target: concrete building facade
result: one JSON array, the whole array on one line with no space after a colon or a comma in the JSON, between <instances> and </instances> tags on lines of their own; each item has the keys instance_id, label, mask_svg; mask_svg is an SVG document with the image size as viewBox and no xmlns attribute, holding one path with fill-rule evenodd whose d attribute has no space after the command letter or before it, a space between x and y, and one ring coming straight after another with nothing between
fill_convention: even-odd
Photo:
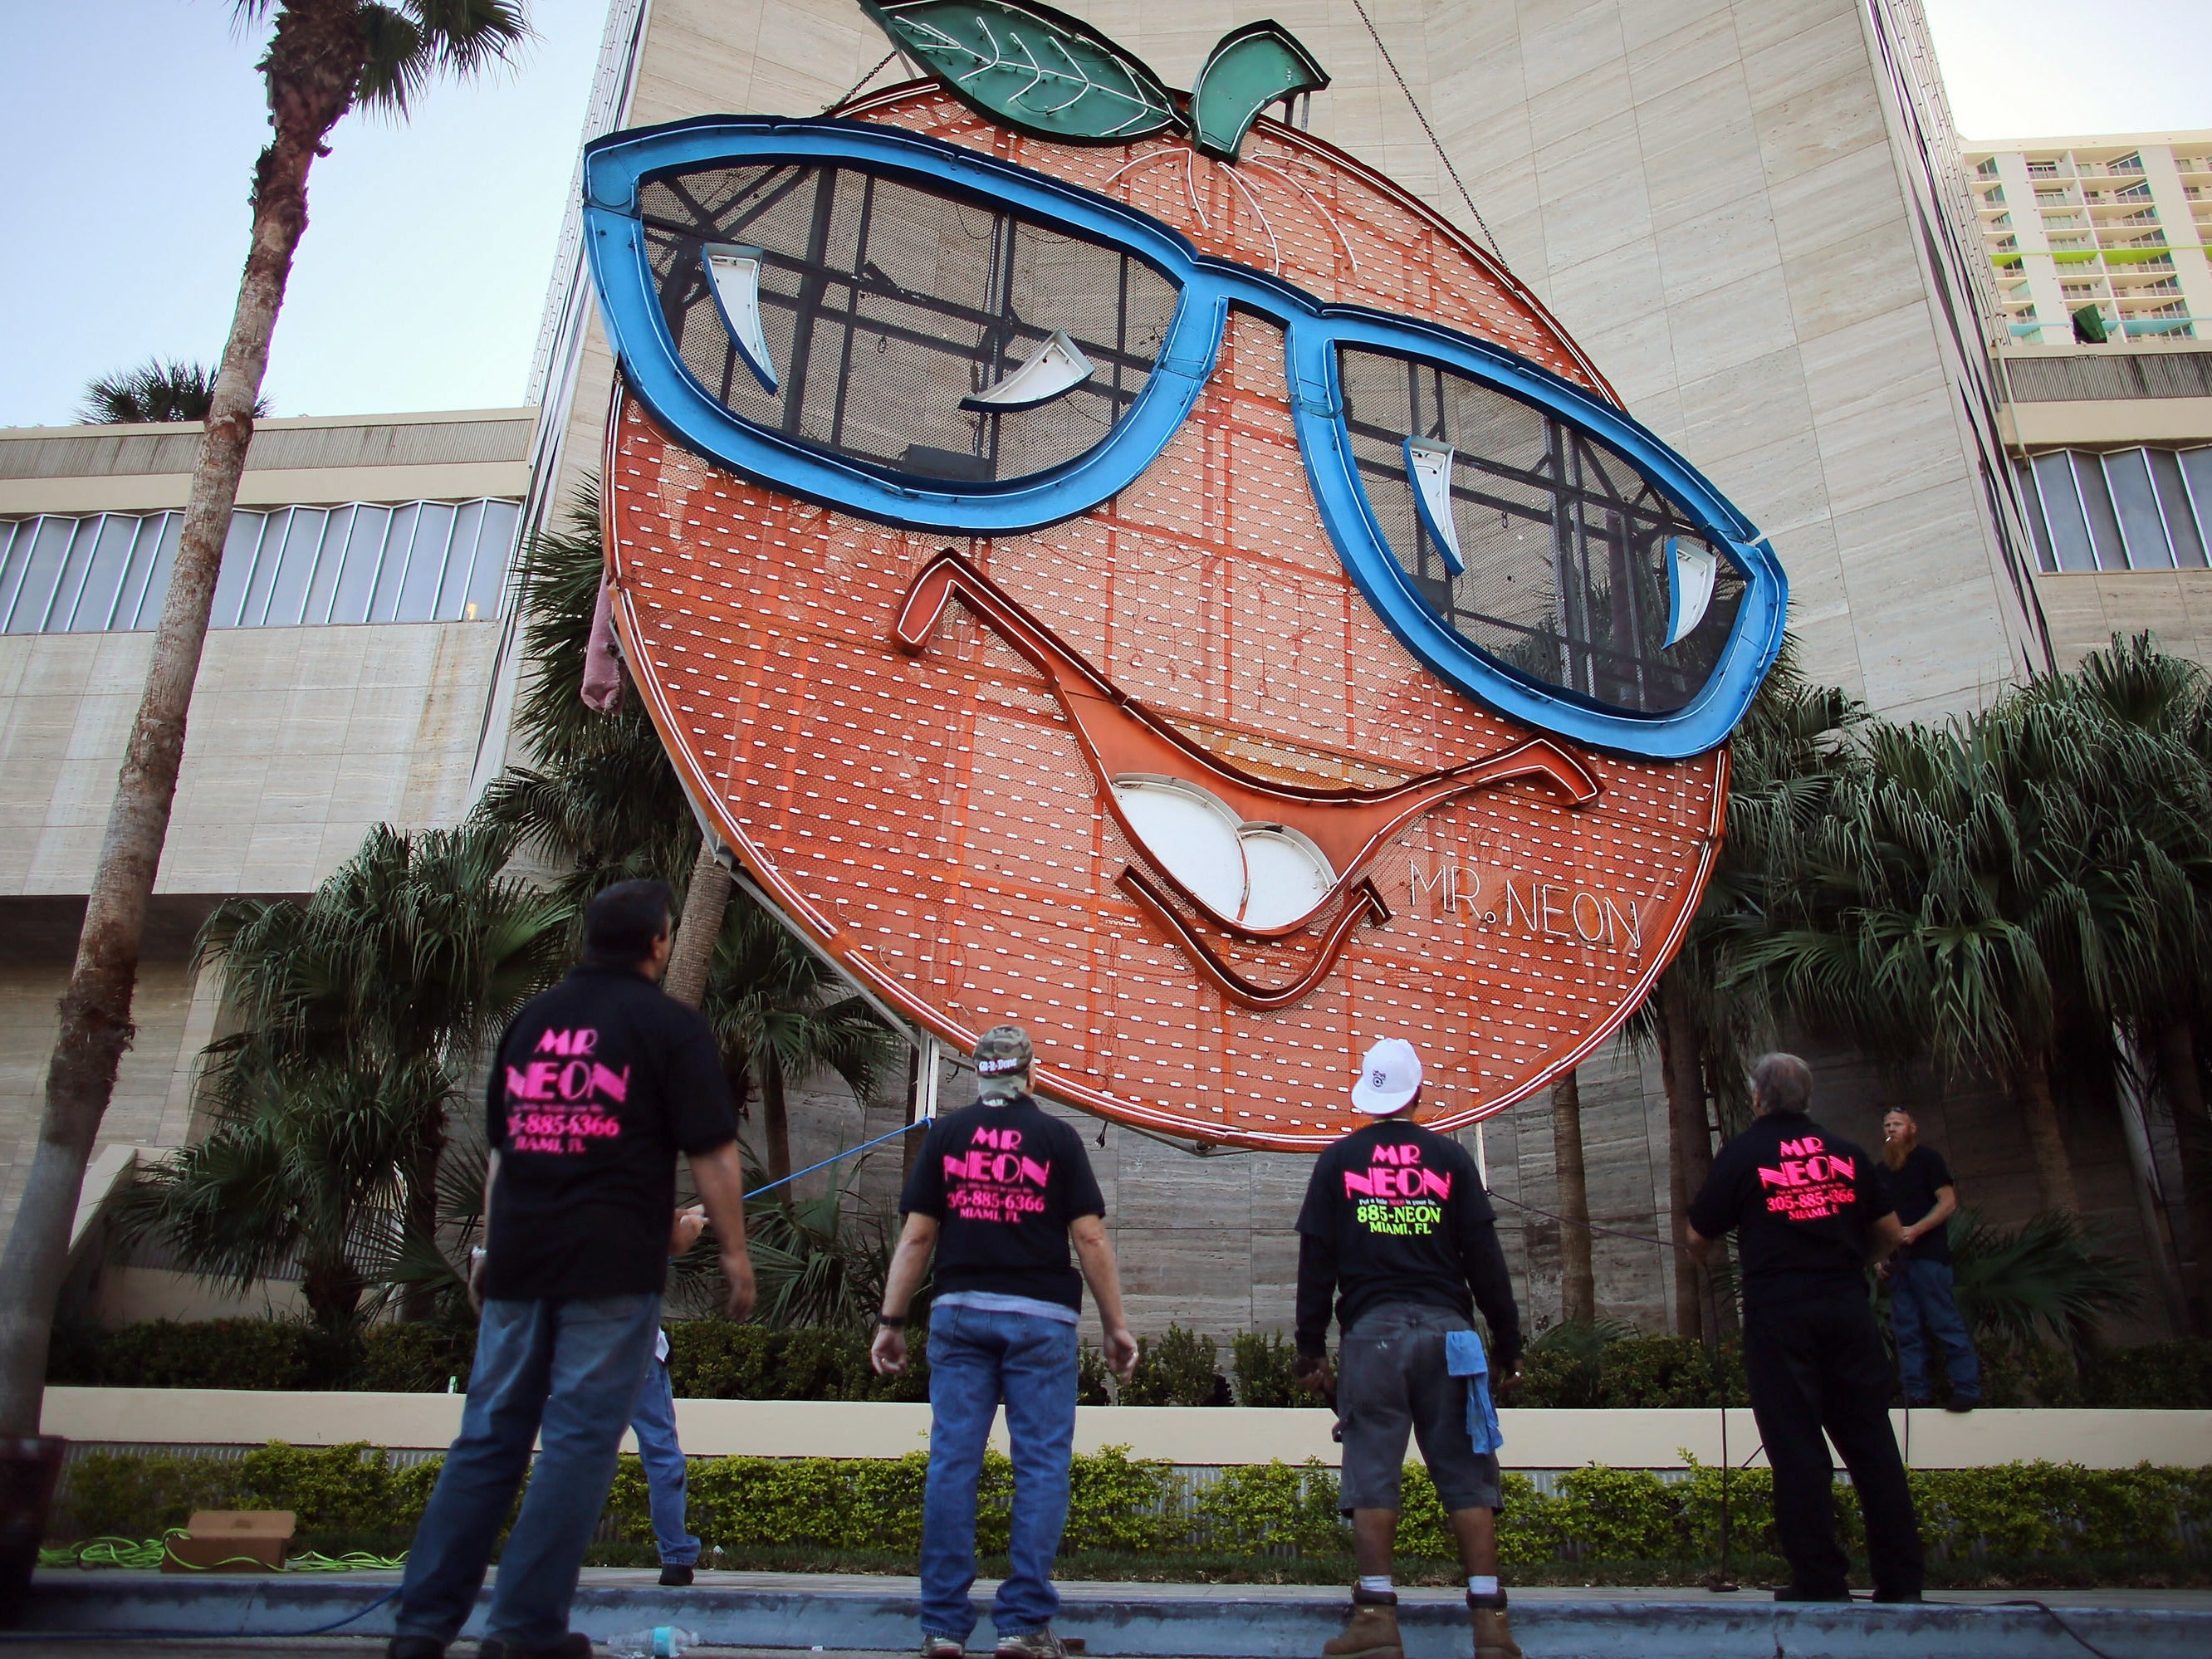
<instances>
[{"instance_id":1,"label":"concrete building facade","mask_svg":"<svg viewBox=\"0 0 2212 1659\"><path fill-rule=\"evenodd\" d=\"M346 860L378 822L415 827L456 823L471 803L504 629L501 599L535 410L525 409L355 420L267 420L258 428L226 551L133 1011L139 1028L103 1130L102 1146L175 1146L189 1133L197 1056L215 1032L217 1010L188 966L194 930L220 900L233 895L305 895ZM138 703L199 434L197 426L22 428L0 433L0 1227L8 1224L33 1147L56 1019L128 731Z\"/></svg>"}]
</instances>

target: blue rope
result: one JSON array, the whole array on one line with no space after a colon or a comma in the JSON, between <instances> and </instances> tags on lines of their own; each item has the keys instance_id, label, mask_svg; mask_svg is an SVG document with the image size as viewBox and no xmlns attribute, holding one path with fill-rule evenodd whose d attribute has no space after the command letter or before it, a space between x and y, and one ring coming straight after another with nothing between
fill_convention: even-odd
<instances>
[{"instance_id":1,"label":"blue rope","mask_svg":"<svg viewBox=\"0 0 2212 1659\"><path fill-rule=\"evenodd\" d=\"M784 1177L744 1193L744 1197L749 1200L809 1174L907 1133L915 1128L930 1123L934 1119L921 1119L834 1155Z\"/></svg>"}]
</instances>

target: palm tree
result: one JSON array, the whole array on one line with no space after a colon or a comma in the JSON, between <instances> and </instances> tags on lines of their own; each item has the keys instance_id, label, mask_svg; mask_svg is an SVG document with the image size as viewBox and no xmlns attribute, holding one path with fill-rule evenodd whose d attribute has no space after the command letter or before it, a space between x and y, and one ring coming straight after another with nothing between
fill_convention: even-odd
<instances>
[{"instance_id":1,"label":"palm tree","mask_svg":"<svg viewBox=\"0 0 2212 1659\"><path fill-rule=\"evenodd\" d=\"M551 980L563 959L567 912L557 899L505 872L514 842L501 829L480 824L406 836L381 824L369 830L359 851L305 902L234 898L217 909L203 930L199 957L221 972L223 997L240 1018L240 1033L210 1046L210 1085L228 1122L261 1121L270 1098L295 1089L343 1099L342 1079L385 1078L394 1099L411 1102L397 1178L404 1236L419 1243L437 1229L438 1162L447 1141L447 1112L483 1045L529 996Z\"/></svg>"},{"instance_id":2,"label":"palm tree","mask_svg":"<svg viewBox=\"0 0 2212 1659\"><path fill-rule=\"evenodd\" d=\"M1811 844L1792 908L1744 952L1744 963L1808 1023L1899 1066L1926 1059L1947 1076L1995 1075L2012 1093L2033 1157L2043 1208L2078 1214L2080 1200L2052 1089L2053 1062L2068 1035L2108 1033L2128 984L2159 951L2147 911L2151 901L2130 852L2119 781L2139 760L2115 748L2111 728L2069 696L2021 694L1944 728L1875 726L1867 743L1868 763Z\"/></svg>"},{"instance_id":3,"label":"palm tree","mask_svg":"<svg viewBox=\"0 0 2212 1659\"><path fill-rule=\"evenodd\" d=\"M1572 1324L1588 1324L1595 1319L1595 1291L1577 1073L1570 1070L1553 1081L1552 1088L1553 1127L1559 1203L1564 1224L1561 1230L1562 1321Z\"/></svg>"},{"instance_id":4,"label":"palm tree","mask_svg":"<svg viewBox=\"0 0 2212 1659\"><path fill-rule=\"evenodd\" d=\"M506 59L528 33L518 0L233 0L239 18L254 24L275 12L274 30L261 64L274 135L253 169L252 239L193 476L179 548L94 878L48 1073L40 1133L0 1268L0 1436L38 1433L51 1325L84 1172L132 1032L131 1006L146 909L162 851L218 568L252 432L276 315L307 215L307 175L338 121L357 105L404 114L410 100L441 74L465 77Z\"/></svg>"},{"instance_id":5,"label":"palm tree","mask_svg":"<svg viewBox=\"0 0 2212 1659\"><path fill-rule=\"evenodd\" d=\"M409 1168L426 1116L441 1107L452 1082L435 1066L419 1064L365 1072L332 1066L238 1068L217 1109L217 1125L204 1139L155 1164L120 1194L112 1213L119 1240L166 1243L186 1268L244 1289L297 1264L311 1316L325 1331L340 1332L357 1318L371 1264L404 1225Z\"/></svg>"},{"instance_id":6,"label":"palm tree","mask_svg":"<svg viewBox=\"0 0 2212 1659\"><path fill-rule=\"evenodd\" d=\"M2212 679L2199 665L2164 654L2145 633L2088 655L2075 673L2039 679L2026 695L2070 706L2087 717L2099 739L2093 778L2102 813L2094 857L2129 893L2132 928L2115 967L2117 1010L2124 1036L2165 1098L2181 1157L2189 1261L2174 1264L2191 1324L2205 1329L2212 1289L2205 1275L2212 1247L2212 1118L2207 1113L2200 1035L2212 1024ZM2164 1206L2142 1159L2138 1181L2154 1217Z\"/></svg>"},{"instance_id":7,"label":"palm tree","mask_svg":"<svg viewBox=\"0 0 2212 1659\"><path fill-rule=\"evenodd\" d=\"M762 1108L762 1137L769 1180L781 1182L792 1174L787 1089L824 1071L834 1072L864 1103L892 1061L900 1045L866 1000L775 916L741 891L729 902L702 1007L737 1082L757 1081Z\"/></svg>"},{"instance_id":8,"label":"palm tree","mask_svg":"<svg viewBox=\"0 0 2212 1659\"><path fill-rule=\"evenodd\" d=\"M205 365L153 358L139 367L95 379L88 384L79 420L87 424L149 423L205 421L213 407L215 376ZM256 401L252 412L256 419L267 416L266 399Z\"/></svg>"},{"instance_id":9,"label":"palm tree","mask_svg":"<svg viewBox=\"0 0 2212 1659\"><path fill-rule=\"evenodd\" d=\"M2142 1293L2136 1267L2124 1258L2096 1251L2078 1219L2046 1212L2009 1231L1988 1224L1976 1211L1965 1211L1949 1223L1949 1237L1956 1263L1957 1307L1971 1328L1990 1336L2025 1343L2048 1338L2078 1351L2088 1346L2100 1323L2138 1304Z\"/></svg>"}]
</instances>

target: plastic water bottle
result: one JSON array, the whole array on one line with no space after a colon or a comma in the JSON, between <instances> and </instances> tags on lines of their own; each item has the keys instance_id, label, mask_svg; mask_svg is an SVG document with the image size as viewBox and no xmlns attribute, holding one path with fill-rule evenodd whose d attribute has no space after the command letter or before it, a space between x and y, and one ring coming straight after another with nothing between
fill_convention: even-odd
<instances>
[{"instance_id":1,"label":"plastic water bottle","mask_svg":"<svg viewBox=\"0 0 2212 1659\"><path fill-rule=\"evenodd\" d=\"M606 1638L605 1645L617 1659L675 1659L701 1639L694 1633L678 1626L660 1626L617 1634Z\"/></svg>"}]
</instances>

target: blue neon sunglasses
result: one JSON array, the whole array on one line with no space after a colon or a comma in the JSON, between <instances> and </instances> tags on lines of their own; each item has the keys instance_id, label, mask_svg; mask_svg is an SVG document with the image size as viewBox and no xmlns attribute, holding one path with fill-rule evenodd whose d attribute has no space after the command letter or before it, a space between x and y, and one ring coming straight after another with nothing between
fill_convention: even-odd
<instances>
[{"instance_id":1,"label":"blue neon sunglasses","mask_svg":"<svg viewBox=\"0 0 2212 1659\"><path fill-rule=\"evenodd\" d=\"M1780 647L1787 580L1768 544L1696 470L1644 427L1583 389L1511 353L1443 327L1319 300L1279 279L1200 252L1175 229L1104 196L915 134L851 120L708 118L611 135L586 148L586 240L607 325L632 391L678 442L731 471L829 507L903 528L956 536L1015 534L1073 519L1133 483L1172 440L1202 392L1235 306L1284 330L1294 423L1313 495L1340 559L1368 602L1408 650L1449 684L1512 720L1599 748L1660 760L1697 755L1727 738Z\"/></svg>"}]
</instances>

